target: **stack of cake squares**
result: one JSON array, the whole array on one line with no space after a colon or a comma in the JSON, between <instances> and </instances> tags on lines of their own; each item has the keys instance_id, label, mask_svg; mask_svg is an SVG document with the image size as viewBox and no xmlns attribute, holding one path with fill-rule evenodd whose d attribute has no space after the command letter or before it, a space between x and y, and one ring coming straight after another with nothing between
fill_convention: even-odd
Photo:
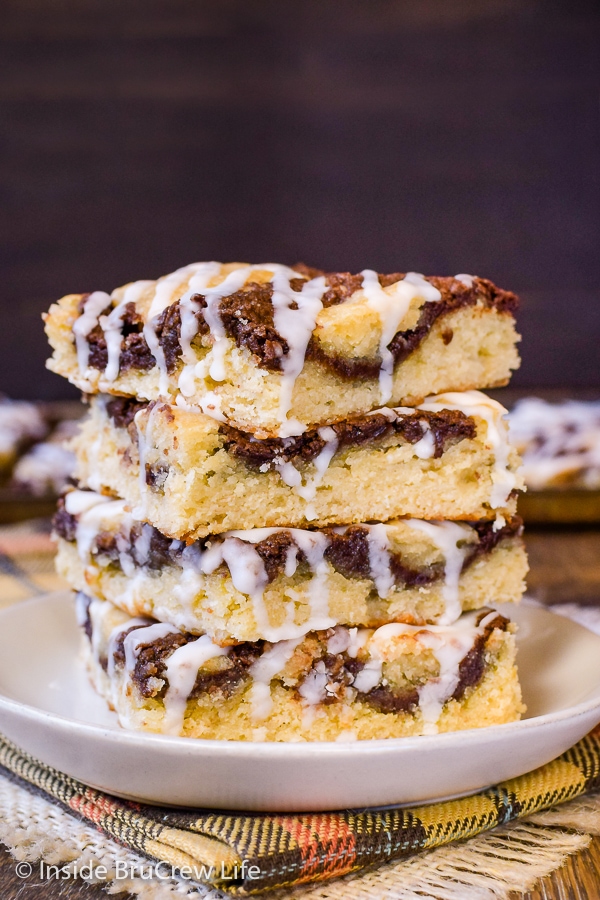
<instances>
[{"instance_id":1,"label":"stack of cake squares","mask_svg":"<svg viewBox=\"0 0 600 900\"><path fill-rule=\"evenodd\" d=\"M521 483L518 454L509 444L504 408L478 390L505 384L518 364L514 318L517 297L476 276L426 277L413 273L328 273L303 266L210 263L192 264L155 281L137 281L114 291L65 296L44 316L53 354L48 366L83 390L90 408L75 442L78 484L61 498L55 519L58 569L75 591L85 659L95 687L115 710L124 728L200 738L283 741L347 740L402 737L493 725L516 720L523 710L515 660L515 628L495 605L521 599L527 564L515 502Z\"/></svg>"}]
</instances>

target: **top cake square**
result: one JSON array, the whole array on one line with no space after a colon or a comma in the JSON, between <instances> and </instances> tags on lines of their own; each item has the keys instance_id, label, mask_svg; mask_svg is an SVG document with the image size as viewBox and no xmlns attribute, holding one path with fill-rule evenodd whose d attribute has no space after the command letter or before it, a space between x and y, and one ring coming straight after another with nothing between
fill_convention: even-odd
<instances>
[{"instance_id":1,"label":"top cake square","mask_svg":"<svg viewBox=\"0 0 600 900\"><path fill-rule=\"evenodd\" d=\"M385 406L414 406L430 394L502 386L519 363L514 317L518 298L482 278L465 275L453 277L424 277L415 273L382 275L367 269L358 274L328 273L301 266L195 263L154 281L138 281L112 291L67 295L51 307L45 317L47 333L54 352L47 365L87 393L103 392L149 400L163 399L196 409L260 438L293 436L318 426Z\"/></svg>"}]
</instances>

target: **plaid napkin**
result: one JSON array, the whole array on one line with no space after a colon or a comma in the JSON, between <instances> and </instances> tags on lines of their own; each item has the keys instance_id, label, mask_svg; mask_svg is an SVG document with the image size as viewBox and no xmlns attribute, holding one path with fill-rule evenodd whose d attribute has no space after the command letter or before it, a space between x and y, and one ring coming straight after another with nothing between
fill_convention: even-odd
<instances>
[{"instance_id":1,"label":"plaid napkin","mask_svg":"<svg viewBox=\"0 0 600 900\"><path fill-rule=\"evenodd\" d=\"M559 758L526 775L504 782L471 797L408 809L376 811L273 815L167 809L124 801L87 786L25 754L8 741L0 738L0 765L9 776L90 823L125 846L167 866L185 871L186 877L209 883L238 896L332 878L455 841L464 840L505 823L553 806L600 788L600 726Z\"/></svg>"}]
</instances>

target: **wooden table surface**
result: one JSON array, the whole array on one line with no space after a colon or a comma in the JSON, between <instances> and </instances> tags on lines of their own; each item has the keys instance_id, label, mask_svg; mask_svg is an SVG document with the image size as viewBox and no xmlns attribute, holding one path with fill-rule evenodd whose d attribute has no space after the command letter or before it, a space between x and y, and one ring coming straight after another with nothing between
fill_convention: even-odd
<instances>
[{"instance_id":1,"label":"wooden table surface","mask_svg":"<svg viewBox=\"0 0 600 900\"><path fill-rule=\"evenodd\" d=\"M534 529L529 527L526 539L530 557L531 571L529 579L530 592L547 604L574 602L589 605L600 605L600 530L592 528ZM600 838L595 838L586 850L569 858L564 865L550 876L540 880L534 891L511 895L511 900L592 900L600 896ZM34 864L34 873L25 880L18 877L15 871L15 860L0 844L0 897L4 900L28 900L32 898L55 900L96 900L107 895L100 886L86 884L78 879L66 882L40 881L39 872ZM123 893L118 897L127 900L131 895Z\"/></svg>"}]
</instances>

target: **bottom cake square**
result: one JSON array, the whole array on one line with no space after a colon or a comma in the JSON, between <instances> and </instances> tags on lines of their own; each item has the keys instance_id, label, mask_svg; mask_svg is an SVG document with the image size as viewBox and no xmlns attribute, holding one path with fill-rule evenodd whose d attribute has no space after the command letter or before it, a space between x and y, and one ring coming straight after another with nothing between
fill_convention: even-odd
<instances>
[{"instance_id":1,"label":"bottom cake square","mask_svg":"<svg viewBox=\"0 0 600 900\"><path fill-rule=\"evenodd\" d=\"M315 741L390 738L475 728L515 721L524 710L515 662L515 625L490 608L463 614L455 624L442 626L417 626L393 623L374 629L337 627L274 643L260 641L221 646L207 636L186 634L172 625L147 618L132 618L110 603L77 594L77 618L84 631L83 651L94 686L117 712L123 728L199 738L256 741Z\"/></svg>"}]
</instances>

